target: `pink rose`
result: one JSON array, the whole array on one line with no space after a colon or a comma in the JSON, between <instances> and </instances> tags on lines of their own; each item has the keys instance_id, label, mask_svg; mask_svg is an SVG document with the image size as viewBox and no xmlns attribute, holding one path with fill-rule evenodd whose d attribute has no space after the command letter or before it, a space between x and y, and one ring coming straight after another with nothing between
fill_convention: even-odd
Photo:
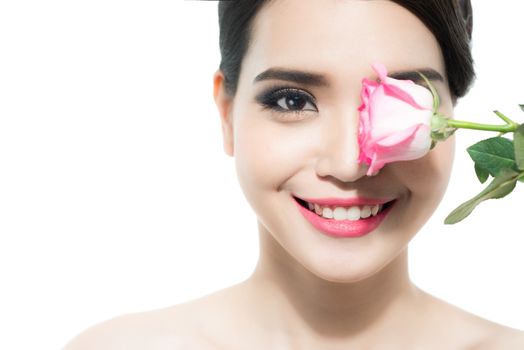
<instances>
[{"instance_id":1,"label":"pink rose","mask_svg":"<svg viewBox=\"0 0 524 350\"><path fill-rule=\"evenodd\" d=\"M417 159L425 155L430 149L432 141L431 136L431 122L433 114L433 96L430 90L409 80L399 80L387 76L387 70L383 64L377 63L372 66L380 78L380 82L371 81L366 78L362 80L363 87L361 93L362 104L358 109L360 113L359 134L359 144L360 148L359 163L365 163L369 165L367 175L375 175L385 165L392 162Z\"/></svg>"}]
</instances>

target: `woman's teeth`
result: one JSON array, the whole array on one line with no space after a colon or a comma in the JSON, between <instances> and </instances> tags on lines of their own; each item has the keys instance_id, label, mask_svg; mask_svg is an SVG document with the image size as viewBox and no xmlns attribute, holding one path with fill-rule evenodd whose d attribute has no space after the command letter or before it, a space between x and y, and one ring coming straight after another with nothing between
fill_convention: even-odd
<instances>
[{"instance_id":1,"label":"woman's teeth","mask_svg":"<svg viewBox=\"0 0 524 350\"><path fill-rule=\"evenodd\" d=\"M383 204L370 205L366 205L361 207L357 206L343 207L323 206L306 202L310 210L315 212L316 214L325 218L339 220L351 220L355 221L363 218L367 218L371 216L376 216L383 208Z\"/></svg>"}]
</instances>

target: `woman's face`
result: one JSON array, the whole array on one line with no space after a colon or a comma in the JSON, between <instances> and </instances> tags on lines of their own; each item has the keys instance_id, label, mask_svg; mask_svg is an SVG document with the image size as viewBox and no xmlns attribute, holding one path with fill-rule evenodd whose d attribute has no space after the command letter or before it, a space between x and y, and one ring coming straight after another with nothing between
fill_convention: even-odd
<instances>
[{"instance_id":1,"label":"woman's face","mask_svg":"<svg viewBox=\"0 0 524 350\"><path fill-rule=\"evenodd\" d=\"M451 117L453 111L441 50L434 36L417 17L406 9L390 1L278 0L266 4L257 15L250 45L242 64L238 88L227 117L222 119L226 152L235 158L239 181L248 201L257 214L262 235L276 243L265 248L275 250L263 253L294 259L314 274L326 280L342 282L355 282L377 272L406 248L409 241L434 212L446 189L453 161L454 138L440 143L424 157L417 160L391 163L373 177L366 176L367 165L357 163L359 148L357 140L361 84L362 78L378 79L370 64L377 62L383 63L390 73L425 68L434 69L444 77L444 82L433 81L441 98L441 112ZM397 198L396 202L384 221L371 233L360 237L348 238L333 237L319 231L306 220L297 208L293 196L304 198L348 197ZM280 79L265 79L254 82L256 76L271 68L305 71L324 76L324 84L299 83ZM295 93L282 94L271 100L270 92L284 88L294 89ZM275 107L264 106L264 102Z\"/></svg>"}]
</instances>

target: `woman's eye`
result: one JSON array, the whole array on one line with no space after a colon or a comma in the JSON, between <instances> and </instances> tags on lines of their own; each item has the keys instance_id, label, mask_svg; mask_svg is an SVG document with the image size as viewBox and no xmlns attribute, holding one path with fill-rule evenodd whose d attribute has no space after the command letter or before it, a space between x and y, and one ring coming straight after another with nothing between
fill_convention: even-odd
<instances>
[{"instance_id":1,"label":"woman's eye","mask_svg":"<svg viewBox=\"0 0 524 350\"><path fill-rule=\"evenodd\" d=\"M284 88L284 89L270 91L257 98L258 102L264 107L280 113L289 113L298 114L310 111L316 112L317 110L314 102L314 98L309 94L297 89Z\"/></svg>"}]
</instances>

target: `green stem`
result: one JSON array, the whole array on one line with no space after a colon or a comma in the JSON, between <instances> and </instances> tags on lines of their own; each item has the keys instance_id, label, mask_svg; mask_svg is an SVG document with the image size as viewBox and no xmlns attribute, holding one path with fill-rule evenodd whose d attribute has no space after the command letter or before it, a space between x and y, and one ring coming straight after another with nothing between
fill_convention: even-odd
<instances>
[{"instance_id":1,"label":"green stem","mask_svg":"<svg viewBox=\"0 0 524 350\"><path fill-rule=\"evenodd\" d=\"M456 120L452 119L448 119L447 122L448 125L455 128L470 129L478 130L493 131L497 131L502 133L513 132L517 129L519 125L515 123L513 124L499 125L483 124L465 121Z\"/></svg>"},{"instance_id":2,"label":"green stem","mask_svg":"<svg viewBox=\"0 0 524 350\"><path fill-rule=\"evenodd\" d=\"M507 124L512 125L516 124L516 123L506 116L499 111L497 110L494 111L494 113L507 123Z\"/></svg>"}]
</instances>

